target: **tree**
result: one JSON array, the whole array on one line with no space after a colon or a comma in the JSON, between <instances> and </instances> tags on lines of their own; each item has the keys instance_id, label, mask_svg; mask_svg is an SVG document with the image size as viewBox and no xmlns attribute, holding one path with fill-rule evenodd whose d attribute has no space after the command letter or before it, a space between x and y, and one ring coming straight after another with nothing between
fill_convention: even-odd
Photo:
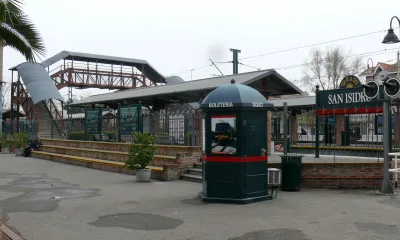
<instances>
[{"instance_id":1,"label":"tree","mask_svg":"<svg viewBox=\"0 0 400 240\"><path fill-rule=\"evenodd\" d=\"M350 58L349 59L350 51L346 54L342 47L336 47L332 48L327 48L325 52L320 49L312 49L310 52L310 61L306 62L302 78L298 82L306 92L310 93L315 91L315 86L319 85L322 90L334 89L339 87L340 82L343 77L349 74L356 74L360 72L362 68L362 57Z\"/></svg>"},{"instance_id":2,"label":"tree","mask_svg":"<svg viewBox=\"0 0 400 240\"><path fill-rule=\"evenodd\" d=\"M45 56L46 50L43 42L38 31L35 26L30 20L28 16L21 10L22 4L22 0L0 0L0 46L8 46L15 49L23 55L24 55L27 61L36 62L35 56ZM1 57L0 61L2 61Z\"/></svg>"}]
</instances>

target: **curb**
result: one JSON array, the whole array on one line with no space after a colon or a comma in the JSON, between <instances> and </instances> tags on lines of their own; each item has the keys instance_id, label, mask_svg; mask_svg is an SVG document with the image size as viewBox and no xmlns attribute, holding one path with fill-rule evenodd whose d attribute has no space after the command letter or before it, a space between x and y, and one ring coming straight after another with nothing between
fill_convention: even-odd
<instances>
[{"instance_id":1,"label":"curb","mask_svg":"<svg viewBox=\"0 0 400 240\"><path fill-rule=\"evenodd\" d=\"M16 234L3 224L2 227L3 235L5 236L1 236L0 237L1 240L1 237L3 237L3 240L24 240L24 239Z\"/></svg>"}]
</instances>

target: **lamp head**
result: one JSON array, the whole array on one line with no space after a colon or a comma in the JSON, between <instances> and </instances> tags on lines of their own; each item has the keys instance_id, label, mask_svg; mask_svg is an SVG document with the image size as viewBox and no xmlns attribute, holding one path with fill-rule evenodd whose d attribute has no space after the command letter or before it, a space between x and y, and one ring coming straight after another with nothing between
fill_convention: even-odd
<instances>
[{"instance_id":1,"label":"lamp head","mask_svg":"<svg viewBox=\"0 0 400 240\"><path fill-rule=\"evenodd\" d=\"M384 38L382 42L382 43L387 44L391 44L400 42L400 41L397 35L395 34L393 29L391 27L388 31L387 35Z\"/></svg>"}]
</instances>

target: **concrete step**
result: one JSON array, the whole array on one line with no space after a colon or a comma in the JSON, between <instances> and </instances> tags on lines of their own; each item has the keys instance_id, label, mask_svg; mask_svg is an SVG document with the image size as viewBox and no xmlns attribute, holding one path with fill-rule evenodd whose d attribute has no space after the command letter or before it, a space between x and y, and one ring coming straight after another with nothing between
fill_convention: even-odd
<instances>
[{"instance_id":1,"label":"concrete step","mask_svg":"<svg viewBox=\"0 0 400 240\"><path fill-rule=\"evenodd\" d=\"M194 166L195 168L202 169L202 164L200 161L199 163L195 163Z\"/></svg>"},{"instance_id":2,"label":"concrete step","mask_svg":"<svg viewBox=\"0 0 400 240\"><path fill-rule=\"evenodd\" d=\"M183 180L194 182L198 182L201 183L202 181L202 177L197 175L189 174L182 174L181 177L182 181Z\"/></svg>"},{"instance_id":3,"label":"concrete step","mask_svg":"<svg viewBox=\"0 0 400 240\"><path fill-rule=\"evenodd\" d=\"M202 169L196 168L191 168L187 170L187 174L195 175L200 176L202 176Z\"/></svg>"}]
</instances>

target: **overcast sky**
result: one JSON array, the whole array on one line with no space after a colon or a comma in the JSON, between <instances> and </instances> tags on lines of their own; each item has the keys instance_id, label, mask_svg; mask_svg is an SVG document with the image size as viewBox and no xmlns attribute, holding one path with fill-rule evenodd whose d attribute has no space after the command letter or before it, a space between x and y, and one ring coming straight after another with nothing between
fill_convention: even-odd
<instances>
[{"instance_id":1,"label":"overcast sky","mask_svg":"<svg viewBox=\"0 0 400 240\"><path fill-rule=\"evenodd\" d=\"M154 67L165 76L209 64L208 58L218 62L230 61L233 57L228 48L239 48L242 52L239 59L290 48L383 30L377 34L321 45L321 48L339 45L355 54L366 53L395 48L400 49L400 44L385 45L380 44L389 26L390 18L396 14L400 17L400 0L386 0L383 5L378 1L341 0L329 1L314 0L304 1L268 1L204 0L200 1L184 0L148 0L144 1L128 0L115 0L111 1L99 0L26 0L24 9L40 30L48 52L45 59L65 50L141 59L147 60ZM304 63L307 60L310 48L301 49L244 60L240 62L262 69L277 68ZM4 57L4 70L5 80L9 80L11 75L7 69L24 61L20 54L9 48L5 48ZM290 80L301 78L302 67L287 69L278 69L279 73ZM213 66L192 71L193 79L205 78L218 73ZM372 56L374 62L386 62L397 58L394 52ZM218 64L225 75L232 73L232 64ZM177 74L186 80L191 80L191 71ZM253 71L254 69L240 65L239 72ZM399 26L396 20L394 27Z\"/></svg>"}]
</instances>

